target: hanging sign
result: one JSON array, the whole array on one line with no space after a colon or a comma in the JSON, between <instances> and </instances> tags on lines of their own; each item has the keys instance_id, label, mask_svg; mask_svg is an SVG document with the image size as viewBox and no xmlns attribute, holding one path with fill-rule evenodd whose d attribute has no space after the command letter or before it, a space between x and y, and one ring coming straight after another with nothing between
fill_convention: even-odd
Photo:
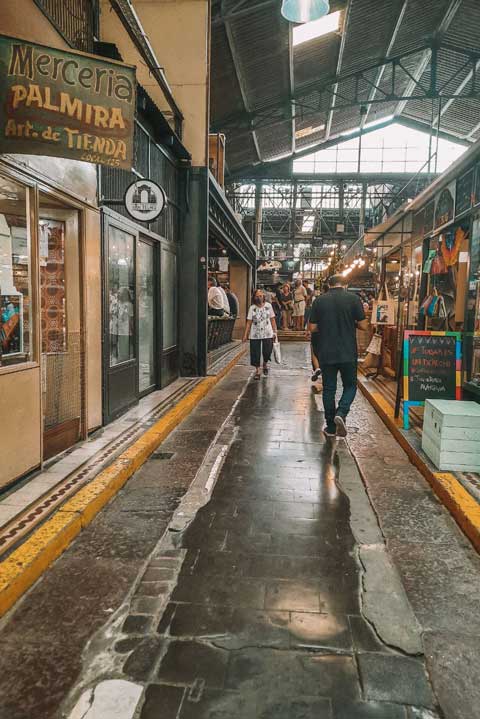
<instances>
[{"instance_id":1,"label":"hanging sign","mask_svg":"<svg viewBox=\"0 0 480 719\"><path fill-rule=\"evenodd\" d=\"M404 428L408 429L409 423L408 416L409 406L422 406L426 399L438 399L457 400L461 399L461 333L449 332L421 331L405 331L404 336L403 359Z\"/></svg>"},{"instance_id":2,"label":"hanging sign","mask_svg":"<svg viewBox=\"0 0 480 719\"><path fill-rule=\"evenodd\" d=\"M127 189L125 193L124 201L127 211L131 217L138 221L147 222L151 222L157 218L162 212L167 202L166 194L162 187L150 180L140 179L130 185Z\"/></svg>"},{"instance_id":3,"label":"hanging sign","mask_svg":"<svg viewBox=\"0 0 480 719\"><path fill-rule=\"evenodd\" d=\"M14 153L62 157L125 169L132 168L134 124L136 101L135 68L87 54L60 50L0 35L0 153Z\"/></svg>"}]
</instances>

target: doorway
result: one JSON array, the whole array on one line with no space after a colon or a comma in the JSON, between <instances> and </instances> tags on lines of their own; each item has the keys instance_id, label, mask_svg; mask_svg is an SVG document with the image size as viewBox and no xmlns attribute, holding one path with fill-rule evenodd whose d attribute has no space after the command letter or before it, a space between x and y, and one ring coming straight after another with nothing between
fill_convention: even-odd
<instances>
[{"instance_id":1,"label":"doorway","mask_svg":"<svg viewBox=\"0 0 480 719\"><path fill-rule=\"evenodd\" d=\"M43 425L43 459L47 460L72 446L83 437L84 395L83 379L84 355L82 335L82 281L79 218L78 211L68 207L54 197L40 193L39 212L39 238L41 350Z\"/></svg>"},{"instance_id":2,"label":"doorway","mask_svg":"<svg viewBox=\"0 0 480 719\"><path fill-rule=\"evenodd\" d=\"M135 338L137 325L135 268L136 262L136 234L130 228L105 217L104 238L104 324L104 422L110 422L136 403L138 394L138 373L137 350Z\"/></svg>"},{"instance_id":3,"label":"doorway","mask_svg":"<svg viewBox=\"0 0 480 719\"><path fill-rule=\"evenodd\" d=\"M177 272L175 247L110 210L104 210L103 241L104 295L103 309L104 423L109 423L123 414L142 397L153 391L164 387L178 377L177 322Z\"/></svg>"}]
</instances>

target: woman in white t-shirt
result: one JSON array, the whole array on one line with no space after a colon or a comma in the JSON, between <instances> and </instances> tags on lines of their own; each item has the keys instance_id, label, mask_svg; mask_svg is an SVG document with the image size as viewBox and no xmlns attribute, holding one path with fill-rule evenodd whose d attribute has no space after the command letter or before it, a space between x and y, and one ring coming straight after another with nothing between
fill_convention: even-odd
<instances>
[{"instance_id":1,"label":"woman in white t-shirt","mask_svg":"<svg viewBox=\"0 0 480 719\"><path fill-rule=\"evenodd\" d=\"M253 303L248 310L247 321L243 341L245 342L250 338L250 349L251 363L256 369L255 380L259 380L261 375L260 366L262 355L263 357L263 375L268 376L268 363L270 360L273 348L274 337L276 336L277 330L274 311L271 304L265 301L265 296L263 290L256 290L253 297Z\"/></svg>"}]
</instances>

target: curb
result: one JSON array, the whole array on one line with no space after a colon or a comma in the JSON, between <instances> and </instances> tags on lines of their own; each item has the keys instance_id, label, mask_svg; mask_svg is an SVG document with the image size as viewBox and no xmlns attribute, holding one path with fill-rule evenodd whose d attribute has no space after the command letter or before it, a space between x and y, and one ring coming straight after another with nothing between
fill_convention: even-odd
<instances>
[{"instance_id":1,"label":"curb","mask_svg":"<svg viewBox=\"0 0 480 719\"><path fill-rule=\"evenodd\" d=\"M395 419L393 409L380 393L368 389L363 382L359 380L358 385L362 393L374 408L379 416L408 456L412 464L416 467L429 483L437 496L443 504L449 511L459 526L478 552L480 552L480 506L461 484L452 473L444 472L434 472L414 449L403 435L400 429L402 424L400 419Z\"/></svg>"},{"instance_id":2,"label":"curb","mask_svg":"<svg viewBox=\"0 0 480 719\"><path fill-rule=\"evenodd\" d=\"M113 463L101 471L92 481L58 509L53 516L46 521L0 564L0 616L4 615L58 557L64 552L74 539L94 518L103 507L108 503L165 439L199 403L233 368L245 352L244 348L215 376L207 377L182 399L118 457Z\"/></svg>"}]
</instances>

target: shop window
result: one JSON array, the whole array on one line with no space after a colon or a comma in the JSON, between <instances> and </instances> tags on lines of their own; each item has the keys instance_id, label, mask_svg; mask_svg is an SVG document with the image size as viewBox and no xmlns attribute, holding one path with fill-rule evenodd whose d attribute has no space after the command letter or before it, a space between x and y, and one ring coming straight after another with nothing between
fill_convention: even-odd
<instances>
[{"instance_id":1,"label":"shop window","mask_svg":"<svg viewBox=\"0 0 480 719\"><path fill-rule=\"evenodd\" d=\"M163 349L168 349L177 345L177 317L176 294L177 276L176 255L162 248L161 265L162 310L163 336Z\"/></svg>"},{"instance_id":2,"label":"shop window","mask_svg":"<svg viewBox=\"0 0 480 719\"><path fill-rule=\"evenodd\" d=\"M110 365L114 366L135 358L135 277L134 250L135 240L134 236L114 226L110 226L109 235L108 260L109 317L110 331Z\"/></svg>"},{"instance_id":3,"label":"shop window","mask_svg":"<svg viewBox=\"0 0 480 719\"><path fill-rule=\"evenodd\" d=\"M31 268L30 236L28 217L28 194L25 187L9 179L0 178L0 366L12 365L32 360L32 345Z\"/></svg>"},{"instance_id":4,"label":"shop window","mask_svg":"<svg viewBox=\"0 0 480 719\"><path fill-rule=\"evenodd\" d=\"M54 220L43 220L39 221L39 246L40 268L41 302L42 353L46 354L63 352L67 351L67 338L65 292L65 222Z\"/></svg>"},{"instance_id":5,"label":"shop window","mask_svg":"<svg viewBox=\"0 0 480 719\"><path fill-rule=\"evenodd\" d=\"M139 392L144 392L156 384L156 283L155 250L154 245L141 240L138 245L138 288L139 330L138 346L139 352Z\"/></svg>"}]
</instances>

